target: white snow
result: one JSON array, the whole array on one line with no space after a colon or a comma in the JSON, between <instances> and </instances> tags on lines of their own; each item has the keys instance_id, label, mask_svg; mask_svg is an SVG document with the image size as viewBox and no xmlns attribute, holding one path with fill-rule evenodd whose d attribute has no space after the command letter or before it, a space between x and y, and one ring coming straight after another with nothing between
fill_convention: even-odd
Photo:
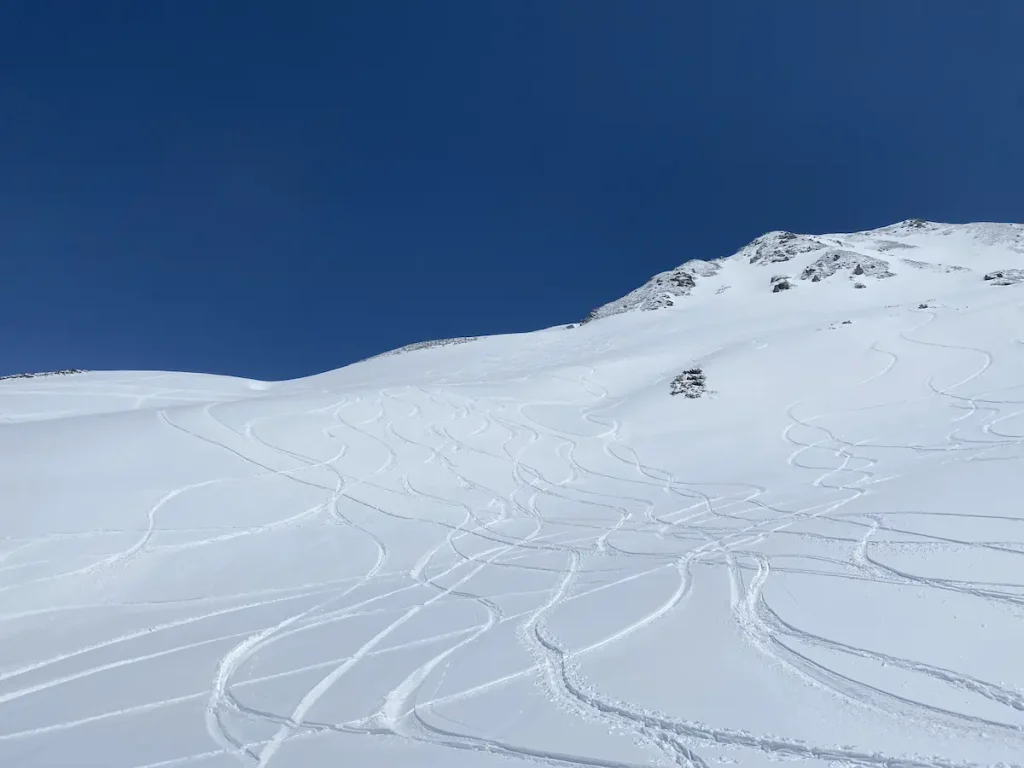
<instances>
[{"instance_id":1,"label":"white snow","mask_svg":"<svg viewBox=\"0 0 1024 768\"><path fill-rule=\"evenodd\" d=\"M904 223L870 233L816 236L820 249L774 232L749 250L698 271L692 290L658 311L641 311L655 295L581 326L413 349L298 381L271 383L189 374L118 372L0 381L0 766L410 766L771 766L782 760L809 767L943 768L1024 764L1024 511L1019 502L1024 440L1024 287L983 278L1024 266L1024 227ZM704 370L709 394L693 399L670 395L671 380L694 366ZM800 274L830 250L845 253L841 265L815 283ZM857 257L884 261L892 276L853 275ZM770 278L787 274L795 289L772 294Z\"/></svg>"}]
</instances>

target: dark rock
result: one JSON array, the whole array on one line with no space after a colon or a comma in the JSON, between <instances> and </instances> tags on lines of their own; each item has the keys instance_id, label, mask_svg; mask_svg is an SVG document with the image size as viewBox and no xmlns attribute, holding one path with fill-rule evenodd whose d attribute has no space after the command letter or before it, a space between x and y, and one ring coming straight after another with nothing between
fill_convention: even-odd
<instances>
[{"instance_id":1,"label":"dark rock","mask_svg":"<svg viewBox=\"0 0 1024 768\"><path fill-rule=\"evenodd\" d=\"M670 389L670 393L672 396L681 394L690 399L697 399L707 393L706 384L706 377L701 368L695 367L686 370L678 376L671 382Z\"/></svg>"},{"instance_id":2,"label":"dark rock","mask_svg":"<svg viewBox=\"0 0 1024 768\"><path fill-rule=\"evenodd\" d=\"M984 275L983 279L990 282L990 284L995 285L1007 286L1019 283L1024 282L1024 269L1002 269Z\"/></svg>"}]
</instances>

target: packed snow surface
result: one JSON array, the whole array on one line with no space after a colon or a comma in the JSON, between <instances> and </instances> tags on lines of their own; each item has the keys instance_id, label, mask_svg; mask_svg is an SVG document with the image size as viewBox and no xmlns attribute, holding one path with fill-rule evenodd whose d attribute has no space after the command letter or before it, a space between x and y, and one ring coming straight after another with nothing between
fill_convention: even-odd
<instances>
[{"instance_id":1,"label":"packed snow surface","mask_svg":"<svg viewBox=\"0 0 1024 768\"><path fill-rule=\"evenodd\" d=\"M0 765L21 767L434 766L679 766L933 768L1024 764L1024 287L987 274L1024 268L1022 227L904 222L872 233L808 237L778 233L691 275L685 294L651 294L581 326L415 349L293 382L267 383L192 374L107 372L0 381ZM695 397L672 397L672 381L699 368L707 386ZM782 274L793 289L773 293L771 279Z\"/></svg>"}]
</instances>

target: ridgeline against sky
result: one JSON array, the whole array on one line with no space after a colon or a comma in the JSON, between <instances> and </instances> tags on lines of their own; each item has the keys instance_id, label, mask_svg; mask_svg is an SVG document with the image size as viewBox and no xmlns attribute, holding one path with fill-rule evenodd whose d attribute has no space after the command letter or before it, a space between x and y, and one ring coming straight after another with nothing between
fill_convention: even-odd
<instances>
[{"instance_id":1,"label":"ridgeline against sky","mask_svg":"<svg viewBox=\"0 0 1024 768\"><path fill-rule=\"evenodd\" d=\"M1019 42L1024 6L1017 2L708 3L624 2L269 3L37 2L9 3L0 13L0 374L61 368L194 370L275 379L311 374L420 339L523 331L574 320L684 260L724 256L765 231L850 232L915 217L938 221L1020 221L1024 210L1024 59Z\"/></svg>"}]
</instances>

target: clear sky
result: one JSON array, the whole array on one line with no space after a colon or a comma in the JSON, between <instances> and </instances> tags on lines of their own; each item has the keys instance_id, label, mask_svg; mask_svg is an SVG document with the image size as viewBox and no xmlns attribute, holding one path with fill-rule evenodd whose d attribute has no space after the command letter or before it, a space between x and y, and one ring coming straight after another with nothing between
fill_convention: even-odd
<instances>
[{"instance_id":1,"label":"clear sky","mask_svg":"<svg viewBox=\"0 0 1024 768\"><path fill-rule=\"evenodd\" d=\"M659 0L363 0L206 2L199 0L6 0L0 11L0 373L58 368L195 370L276 379L310 374L421 339L530 330L571 321L687 259L724 256L766 230L852 231L915 217L946 221L1024 221L1024 2L921 0L747 2Z\"/></svg>"}]
</instances>

